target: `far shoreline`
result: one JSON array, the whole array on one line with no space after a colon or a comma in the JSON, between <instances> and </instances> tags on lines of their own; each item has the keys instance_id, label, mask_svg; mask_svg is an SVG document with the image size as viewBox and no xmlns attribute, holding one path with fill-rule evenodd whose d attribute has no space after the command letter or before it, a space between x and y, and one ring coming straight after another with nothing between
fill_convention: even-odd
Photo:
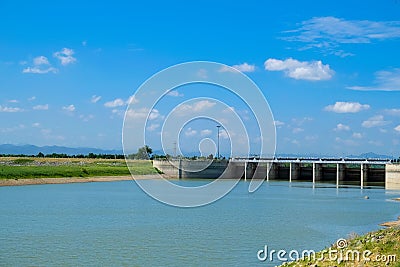
<instances>
[{"instance_id":1,"label":"far shoreline","mask_svg":"<svg viewBox=\"0 0 400 267\"><path fill-rule=\"evenodd\" d=\"M126 181L138 179L143 180L159 179L164 178L158 174L149 174L147 175L137 175L131 176L133 175L115 176L105 176L83 177L71 177L49 178L31 178L9 179L0 179L0 187L7 186L17 186L32 185L55 184L83 183L98 182L107 182L122 181Z\"/></svg>"}]
</instances>

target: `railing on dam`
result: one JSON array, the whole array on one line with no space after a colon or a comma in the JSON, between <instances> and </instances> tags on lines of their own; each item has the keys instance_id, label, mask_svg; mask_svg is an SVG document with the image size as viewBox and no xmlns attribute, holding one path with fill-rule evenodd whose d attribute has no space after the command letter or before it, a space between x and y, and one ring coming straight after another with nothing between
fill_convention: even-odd
<instances>
[{"instance_id":1,"label":"railing on dam","mask_svg":"<svg viewBox=\"0 0 400 267\"><path fill-rule=\"evenodd\" d=\"M332 164L364 164L373 165L390 164L392 159L369 159L347 158L251 158L235 157L229 160L232 162L242 162L265 163L309 163Z\"/></svg>"},{"instance_id":2,"label":"railing on dam","mask_svg":"<svg viewBox=\"0 0 400 267\"><path fill-rule=\"evenodd\" d=\"M311 178L313 184L325 180L335 181L337 188L342 183L358 177L359 184L362 189L367 182L375 181L379 185L385 185L385 166L391 163L391 159L369 159L347 158L287 158L283 157L265 158L246 158L236 157L229 160L234 164L243 164L244 168L244 179L253 178L263 179L264 175L266 180L282 179L286 178L291 182L294 180L301 180L307 177ZM256 172L259 173L257 178Z\"/></svg>"}]
</instances>

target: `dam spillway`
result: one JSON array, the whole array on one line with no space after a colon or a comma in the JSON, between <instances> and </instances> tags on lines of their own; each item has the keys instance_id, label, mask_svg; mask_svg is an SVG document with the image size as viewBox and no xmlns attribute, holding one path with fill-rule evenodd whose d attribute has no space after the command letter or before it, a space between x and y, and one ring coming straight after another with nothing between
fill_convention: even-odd
<instances>
[{"instance_id":1,"label":"dam spillway","mask_svg":"<svg viewBox=\"0 0 400 267\"><path fill-rule=\"evenodd\" d=\"M206 163L205 168L198 171L192 171L198 166L204 165L205 160L172 159L168 160L153 160L153 166L163 172L165 177L169 178L190 179L196 178L201 179L214 179L219 178L232 179L236 179L240 178L244 180L257 179L263 179L269 181L277 180L298 181L303 181L315 183L327 183L336 184L337 187L347 185L357 185L363 188L367 186L379 186L388 189L400 189L400 164L393 164L389 159L358 159L314 158L273 158L269 159L251 158L233 158L229 160L213 160Z\"/></svg>"}]
</instances>

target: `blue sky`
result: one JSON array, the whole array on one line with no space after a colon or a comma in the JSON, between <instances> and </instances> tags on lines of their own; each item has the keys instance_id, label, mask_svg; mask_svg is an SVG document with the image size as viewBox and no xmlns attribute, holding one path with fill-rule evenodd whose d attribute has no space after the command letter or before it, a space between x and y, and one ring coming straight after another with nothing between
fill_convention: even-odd
<instances>
[{"instance_id":1,"label":"blue sky","mask_svg":"<svg viewBox=\"0 0 400 267\"><path fill-rule=\"evenodd\" d=\"M277 128L277 153L289 153L343 155L373 152L399 156L400 152L400 9L400 1L382 1L250 1L232 3L232 1L160 1L124 2L120 1L88 3L81 1L0 1L0 143L78 146L121 149L121 129L128 99L143 82L155 73L174 64L197 60L213 61L236 67L250 77L262 90L272 110ZM195 136L199 137L207 131L209 138L215 139L216 128L206 123L185 128L180 142L190 150ZM154 131L161 124L164 110L160 107L160 121L153 124ZM176 99L188 97L184 92L176 92ZM222 144L221 150L228 150L228 144ZM154 149L159 149L154 141Z\"/></svg>"}]
</instances>

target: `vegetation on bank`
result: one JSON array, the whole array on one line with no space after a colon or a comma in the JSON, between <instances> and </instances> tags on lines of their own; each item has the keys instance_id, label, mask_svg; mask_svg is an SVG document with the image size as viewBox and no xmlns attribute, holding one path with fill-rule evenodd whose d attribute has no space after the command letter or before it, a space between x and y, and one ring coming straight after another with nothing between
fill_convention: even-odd
<instances>
[{"instance_id":1,"label":"vegetation on bank","mask_svg":"<svg viewBox=\"0 0 400 267\"><path fill-rule=\"evenodd\" d=\"M282 266L289 267L301 267L305 266L322 267L328 267L335 266L339 267L356 266L370 267L385 266L400 266L400 227L398 226L379 230L362 236L354 235L347 240L340 240L335 244L328 248L316 253L315 258L310 260L307 256L303 259L297 261L284 263Z\"/></svg>"},{"instance_id":2,"label":"vegetation on bank","mask_svg":"<svg viewBox=\"0 0 400 267\"><path fill-rule=\"evenodd\" d=\"M128 168L127 163L130 167L132 174L139 175L154 174L158 172L153 168L151 160L128 160L128 163L122 159L95 159L85 158L81 159L71 158L26 158L4 157L0 159L0 179L13 179L36 178L52 178L75 177L113 176L122 176L131 174Z\"/></svg>"}]
</instances>

